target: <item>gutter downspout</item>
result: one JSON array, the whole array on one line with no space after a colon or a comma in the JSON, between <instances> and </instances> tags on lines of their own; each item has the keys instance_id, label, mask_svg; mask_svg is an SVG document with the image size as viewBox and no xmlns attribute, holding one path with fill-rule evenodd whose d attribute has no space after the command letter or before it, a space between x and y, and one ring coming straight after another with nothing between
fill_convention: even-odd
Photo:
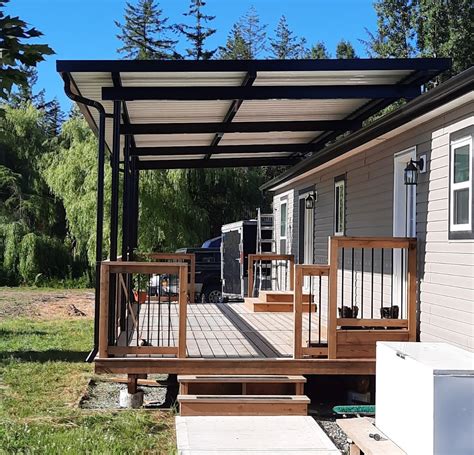
<instances>
[{"instance_id":1,"label":"gutter downspout","mask_svg":"<svg viewBox=\"0 0 474 455\"><path fill-rule=\"evenodd\" d=\"M105 120L107 115L102 104L96 101L81 96L76 94L71 91L71 79L68 73L61 73L64 83L64 89L67 96L73 101L95 108L99 114L98 137L98 166L97 189L96 251L96 274L95 297L94 328L94 343L93 348L86 358L86 362L92 363L98 353L100 306L100 270L103 252L103 223L104 201L104 178L105 156Z\"/></svg>"}]
</instances>

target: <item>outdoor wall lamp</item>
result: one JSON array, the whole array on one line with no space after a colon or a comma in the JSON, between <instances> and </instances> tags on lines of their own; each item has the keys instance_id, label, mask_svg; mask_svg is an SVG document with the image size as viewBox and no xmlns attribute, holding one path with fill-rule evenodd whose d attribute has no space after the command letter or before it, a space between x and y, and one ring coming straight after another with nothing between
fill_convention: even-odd
<instances>
[{"instance_id":1,"label":"outdoor wall lamp","mask_svg":"<svg viewBox=\"0 0 474 455\"><path fill-rule=\"evenodd\" d=\"M305 199L305 208L308 210L314 209L315 203L315 197L311 192Z\"/></svg>"},{"instance_id":2,"label":"outdoor wall lamp","mask_svg":"<svg viewBox=\"0 0 474 455\"><path fill-rule=\"evenodd\" d=\"M418 172L423 171L424 167L424 159L422 158L418 160L411 159L404 170L404 185L416 185L418 181Z\"/></svg>"}]
</instances>

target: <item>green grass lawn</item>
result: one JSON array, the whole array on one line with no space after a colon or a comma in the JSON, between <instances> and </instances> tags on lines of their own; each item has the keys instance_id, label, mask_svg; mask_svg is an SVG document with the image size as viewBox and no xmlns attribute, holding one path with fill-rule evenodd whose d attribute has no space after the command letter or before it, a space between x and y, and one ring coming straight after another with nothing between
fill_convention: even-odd
<instances>
[{"instance_id":1,"label":"green grass lawn","mask_svg":"<svg viewBox=\"0 0 474 455\"><path fill-rule=\"evenodd\" d=\"M111 454L146 453L175 454L174 417L171 413L156 411L89 411L78 408L77 403L87 387L88 380L93 374L93 366L83 362L91 346L92 332L92 321L86 318L41 320L22 317L0 318L0 453L78 454L83 453Z\"/></svg>"}]
</instances>

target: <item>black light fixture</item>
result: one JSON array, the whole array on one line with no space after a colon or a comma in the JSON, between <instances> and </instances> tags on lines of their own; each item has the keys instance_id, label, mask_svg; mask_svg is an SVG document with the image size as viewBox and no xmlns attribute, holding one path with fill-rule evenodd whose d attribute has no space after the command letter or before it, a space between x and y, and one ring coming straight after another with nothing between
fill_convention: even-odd
<instances>
[{"instance_id":1,"label":"black light fixture","mask_svg":"<svg viewBox=\"0 0 474 455\"><path fill-rule=\"evenodd\" d=\"M411 159L404 170L404 185L417 185L418 179L418 172L423 171L424 167L424 159L416 160Z\"/></svg>"},{"instance_id":2,"label":"black light fixture","mask_svg":"<svg viewBox=\"0 0 474 455\"><path fill-rule=\"evenodd\" d=\"M315 202L315 198L313 194L311 192L305 199L305 208L308 210L314 209Z\"/></svg>"}]
</instances>

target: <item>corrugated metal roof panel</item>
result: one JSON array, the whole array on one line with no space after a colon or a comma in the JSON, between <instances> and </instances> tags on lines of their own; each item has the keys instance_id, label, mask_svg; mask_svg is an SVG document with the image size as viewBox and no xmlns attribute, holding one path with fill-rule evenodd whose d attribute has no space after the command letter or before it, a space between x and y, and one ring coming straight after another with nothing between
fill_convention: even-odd
<instances>
[{"instance_id":1,"label":"corrugated metal roof panel","mask_svg":"<svg viewBox=\"0 0 474 455\"><path fill-rule=\"evenodd\" d=\"M199 86L240 86L246 75L245 72L152 72L142 72L138 73L132 72L122 72L121 75L122 84L124 87L128 86L145 87L150 86L177 87L182 86L186 87Z\"/></svg>"},{"instance_id":2,"label":"corrugated metal roof panel","mask_svg":"<svg viewBox=\"0 0 474 455\"><path fill-rule=\"evenodd\" d=\"M317 133L313 132L304 132L280 132L258 133L225 133L219 144L224 145L258 144L274 144L297 143L303 143L308 142L315 137Z\"/></svg>"},{"instance_id":3,"label":"corrugated metal roof panel","mask_svg":"<svg viewBox=\"0 0 474 455\"><path fill-rule=\"evenodd\" d=\"M214 136L213 134L163 134L161 135L135 135L136 143L138 147L155 147L178 146L192 146L209 145L211 142Z\"/></svg>"}]
</instances>

